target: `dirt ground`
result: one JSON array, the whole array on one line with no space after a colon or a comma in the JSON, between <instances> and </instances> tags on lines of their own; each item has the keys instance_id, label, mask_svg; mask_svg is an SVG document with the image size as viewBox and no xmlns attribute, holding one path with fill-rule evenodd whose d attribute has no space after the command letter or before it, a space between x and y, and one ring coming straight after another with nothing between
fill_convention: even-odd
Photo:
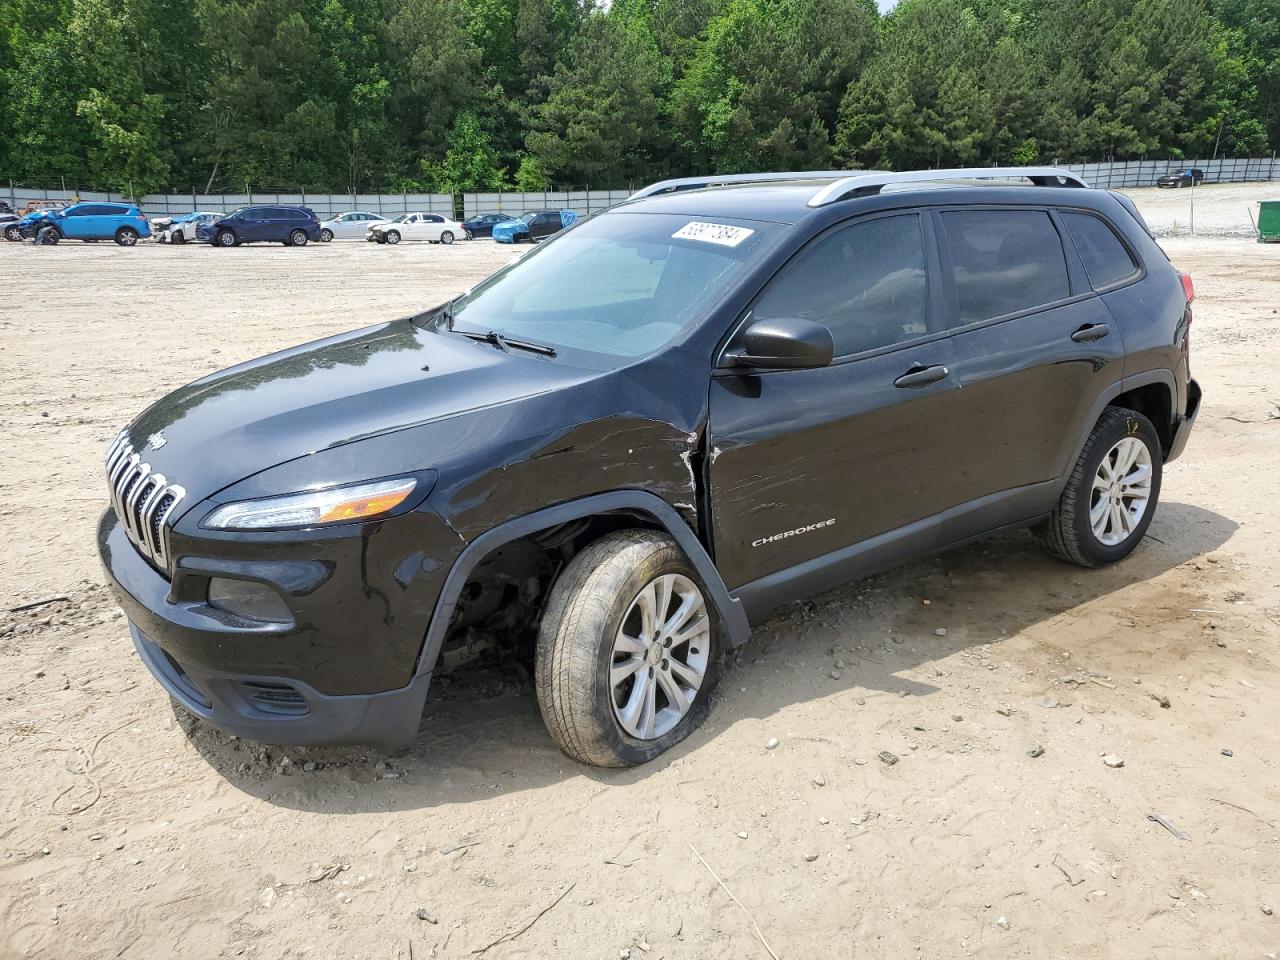
<instances>
[{"instance_id":1,"label":"dirt ground","mask_svg":"<svg viewBox=\"0 0 1280 960\"><path fill-rule=\"evenodd\" d=\"M542 729L529 681L513 668L472 670L434 688L417 744L405 755L267 748L229 738L178 716L137 659L97 569L92 530L104 503L103 448L121 424L171 387L247 357L435 303L479 279L512 254L491 244L212 249L63 244L52 249L0 244L0 535L3 608L62 594L66 599L0 619L0 958L156 958L585 958L646 960L835 957L1264 958L1280 946L1280 752L1280 385L1280 248L1236 239L1173 239L1164 246L1198 286L1191 364L1205 391L1204 409L1184 458L1169 467L1149 539L1122 565L1088 572L1049 559L1027 535L1008 536L900 569L783 610L729 664L708 723L662 760L629 772L586 769L560 755Z\"/></svg>"}]
</instances>

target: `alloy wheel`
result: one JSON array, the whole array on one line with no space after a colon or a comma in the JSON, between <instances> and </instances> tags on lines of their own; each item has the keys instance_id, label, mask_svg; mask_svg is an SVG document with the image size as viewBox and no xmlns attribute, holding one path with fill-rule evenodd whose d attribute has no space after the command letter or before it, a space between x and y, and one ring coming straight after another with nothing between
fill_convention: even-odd
<instances>
[{"instance_id":1,"label":"alloy wheel","mask_svg":"<svg viewBox=\"0 0 1280 960\"><path fill-rule=\"evenodd\" d=\"M1105 546L1116 546L1130 537L1144 516L1150 500L1153 471L1151 453L1146 444L1138 437L1126 436L1117 442L1101 460L1094 477L1091 494L1089 520L1094 536Z\"/></svg>"},{"instance_id":2,"label":"alloy wheel","mask_svg":"<svg viewBox=\"0 0 1280 960\"><path fill-rule=\"evenodd\" d=\"M653 740L671 731L690 710L706 675L710 646L710 622L703 593L691 579L679 574L664 574L649 582L633 600L615 636L611 653L609 684L615 718L625 732L639 740Z\"/></svg>"}]
</instances>

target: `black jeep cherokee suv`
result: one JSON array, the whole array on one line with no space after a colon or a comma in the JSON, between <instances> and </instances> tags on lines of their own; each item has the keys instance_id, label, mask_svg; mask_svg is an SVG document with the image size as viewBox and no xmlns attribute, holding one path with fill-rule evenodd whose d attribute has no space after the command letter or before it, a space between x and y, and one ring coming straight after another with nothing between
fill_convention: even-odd
<instances>
[{"instance_id":1,"label":"black jeep cherokee suv","mask_svg":"<svg viewBox=\"0 0 1280 960\"><path fill-rule=\"evenodd\" d=\"M1172 268L1129 201L1051 168L894 174L805 173L668 181L566 231L451 302L414 316L280 352L201 379L159 401L116 437L106 459L112 502L99 524L99 549L145 665L184 707L226 731L271 743L405 745L414 739L432 674L447 651L490 635L534 660L538 700L550 734L570 756L601 766L642 763L683 739L705 712L724 650L748 639L750 622L777 605L900 561L1019 526L1035 526L1053 554L1088 567L1121 560L1139 543L1157 505L1163 464L1183 451L1201 396L1188 371L1191 282ZM1031 185L981 185L994 178L1024 177Z\"/></svg>"}]
</instances>

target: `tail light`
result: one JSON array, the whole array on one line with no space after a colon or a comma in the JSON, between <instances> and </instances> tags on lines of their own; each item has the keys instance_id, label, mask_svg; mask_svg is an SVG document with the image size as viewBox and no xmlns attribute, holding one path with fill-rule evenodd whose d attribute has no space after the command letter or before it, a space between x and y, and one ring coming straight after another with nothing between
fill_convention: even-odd
<instances>
[{"instance_id":1,"label":"tail light","mask_svg":"<svg viewBox=\"0 0 1280 960\"><path fill-rule=\"evenodd\" d=\"M1184 314L1184 326L1181 347L1181 353L1184 364L1189 372L1189 352L1190 328L1193 318L1191 306L1195 298L1194 284L1188 273L1178 273L1186 298L1187 305Z\"/></svg>"},{"instance_id":2,"label":"tail light","mask_svg":"<svg viewBox=\"0 0 1280 960\"><path fill-rule=\"evenodd\" d=\"M146 221L147 217L143 214L140 213L136 218L137 219L141 221Z\"/></svg>"}]
</instances>

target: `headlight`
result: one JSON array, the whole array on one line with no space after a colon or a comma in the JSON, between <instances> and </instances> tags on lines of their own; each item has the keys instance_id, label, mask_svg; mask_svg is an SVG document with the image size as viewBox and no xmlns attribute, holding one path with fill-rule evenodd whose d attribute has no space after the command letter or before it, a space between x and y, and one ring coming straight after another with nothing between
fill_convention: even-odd
<instances>
[{"instance_id":1,"label":"headlight","mask_svg":"<svg viewBox=\"0 0 1280 960\"><path fill-rule=\"evenodd\" d=\"M412 494L418 483L414 478L397 479L265 499L228 504L218 508L206 518L203 525L210 528L228 530L251 530L308 527L373 519L386 514L401 504Z\"/></svg>"}]
</instances>

